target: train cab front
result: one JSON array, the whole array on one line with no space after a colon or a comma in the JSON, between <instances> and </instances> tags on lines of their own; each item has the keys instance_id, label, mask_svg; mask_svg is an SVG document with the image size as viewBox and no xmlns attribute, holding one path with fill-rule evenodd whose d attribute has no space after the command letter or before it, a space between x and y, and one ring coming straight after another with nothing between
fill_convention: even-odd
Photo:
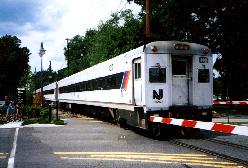
<instances>
[{"instance_id":1,"label":"train cab front","mask_svg":"<svg viewBox=\"0 0 248 168\"><path fill-rule=\"evenodd\" d=\"M213 84L212 73L212 55L206 46L189 43L178 42L162 43L157 42L151 44L150 51L147 48L146 65L145 69L146 71L146 86L145 91L146 109L145 109L147 116L155 115L161 117L176 118L201 121L206 121L208 122L212 120L212 99L213 89L212 82Z\"/></svg>"}]
</instances>

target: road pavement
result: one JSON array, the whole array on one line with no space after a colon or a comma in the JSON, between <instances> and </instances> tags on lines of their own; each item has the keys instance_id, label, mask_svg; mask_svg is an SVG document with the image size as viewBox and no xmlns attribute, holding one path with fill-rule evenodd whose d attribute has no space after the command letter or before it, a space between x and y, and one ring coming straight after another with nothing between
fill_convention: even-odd
<instances>
[{"instance_id":1,"label":"road pavement","mask_svg":"<svg viewBox=\"0 0 248 168\"><path fill-rule=\"evenodd\" d=\"M65 120L66 124L65 126L57 127L38 127L36 126L19 128L19 133L18 133L14 163L14 168L50 168L61 167L76 168L80 167L87 168L94 168L98 167L107 168L117 168L115 167L128 168L132 167L139 168L149 168L174 167L178 168L193 167L219 167L223 168L232 167L236 167L237 165L228 161L224 161L216 158L187 148L176 146L164 140L156 140L130 130L120 128L112 124L86 117L79 118L73 118ZM8 167L11 150L13 149L14 135L16 131L16 128L2 128L0 131L0 168Z\"/></svg>"}]
</instances>

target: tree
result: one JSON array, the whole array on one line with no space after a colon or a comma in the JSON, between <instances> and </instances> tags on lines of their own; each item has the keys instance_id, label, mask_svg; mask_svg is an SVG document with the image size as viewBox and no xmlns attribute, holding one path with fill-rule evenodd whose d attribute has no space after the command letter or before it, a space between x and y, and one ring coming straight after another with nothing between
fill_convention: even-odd
<instances>
[{"instance_id":1,"label":"tree","mask_svg":"<svg viewBox=\"0 0 248 168\"><path fill-rule=\"evenodd\" d=\"M41 88L41 80L42 78L43 87L47 85L56 81L57 79L57 73L51 70L51 72L48 67L48 70L44 70L41 72L35 72L37 73L33 74L32 78L33 82L34 91L40 88Z\"/></svg>"},{"instance_id":2,"label":"tree","mask_svg":"<svg viewBox=\"0 0 248 168\"><path fill-rule=\"evenodd\" d=\"M28 62L30 53L29 50L25 47L21 47L21 40L20 40L15 36L6 35L0 38L0 81L1 79L0 88L0 95L7 95L10 97L14 98L16 94L16 89L21 78L29 68Z\"/></svg>"},{"instance_id":3,"label":"tree","mask_svg":"<svg viewBox=\"0 0 248 168\"><path fill-rule=\"evenodd\" d=\"M181 1L173 0L158 0L154 1L150 0L150 23L152 36L149 41L160 40L170 40L189 41L193 41L193 35L196 30L192 30L192 27L199 27L194 20L192 14L196 8L198 2L190 0ZM127 0L128 2L133 1L138 4L142 6L142 11L140 14L142 18L143 32L145 32L145 17L146 1L142 0Z\"/></svg>"},{"instance_id":4,"label":"tree","mask_svg":"<svg viewBox=\"0 0 248 168\"><path fill-rule=\"evenodd\" d=\"M223 81L223 87L227 90L228 96L234 100L243 100L248 98L248 57L247 59L248 52L246 48L246 44L248 43L248 25L247 21L248 17L248 5L243 1L221 1L222 3L220 4L212 2L213 3L209 5L214 5L216 9L211 12L216 16L210 20L212 20L211 24L210 22L211 32L209 36L211 40L210 43L210 47L214 49L218 53L221 55L217 60L215 64L215 68L219 71Z\"/></svg>"},{"instance_id":5,"label":"tree","mask_svg":"<svg viewBox=\"0 0 248 168\"><path fill-rule=\"evenodd\" d=\"M89 52L90 56L90 61L91 65L94 65L100 62L102 62L128 51L138 46L140 41L138 37L140 36L140 21L137 17L136 19L130 10L126 10L119 13L114 13L112 14L110 19L105 22L100 22L102 23L98 26L98 30L97 33L95 37L95 40Z\"/></svg>"},{"instance_id":6,"label":"tree","mask_svg":"<svg viewBox=\"0 0 248 168\"><path fill-rule=\"evenodd\" d=\"M224 90L228 90L228 96L235 100L248 98L248 52L246 49L246 44L248 44L248 5L246 1L238 0L237 1L223 0L218 1L212 0L201 0L197 1L189 0L180 1L176 0L160 0L152 1L150 0L151 26L152 36L151 40L179 40L193 42L207 45L211 48L213 53L221 55L217 60L214 67L219 71L223 85ZM126 0L129 1L133 1L142 6L143 12L141 13L142 21L145 22L145 0Z\"/></svg>"},{"instance_id":7,"label":"tree","mask_svg":"<svg viewBox=\"0 0 248 168\"><path fill-rule=\"evenodd\" d=\"M131 10L127 10L120 13L116 13L112 14L110 19L105 22L100 23L97 30L91 29L86 32L85 36L76 35L72 38L68 44L68 48L65 48L65 52L64 54L67 60L69 59L70 65L69 75L80 71L85 69L98 63L114 57L118 55L136 47L139 45L140 27L140 20L134 17ZM59 72L59 76L62 76L66 74L66 70L62 70Z\"/></svg>"}]
</instances>

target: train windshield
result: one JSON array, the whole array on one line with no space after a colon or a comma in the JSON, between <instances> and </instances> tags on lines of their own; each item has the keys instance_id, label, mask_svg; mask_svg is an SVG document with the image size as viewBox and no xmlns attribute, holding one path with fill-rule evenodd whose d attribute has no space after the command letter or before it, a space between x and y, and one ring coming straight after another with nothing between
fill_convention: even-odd
<instances>
[{"instance_id":1,"label":"train windshield","mask_svg":"<svg viewBox=\"0 0 248 168\"><path fill-rule=\"evenodd\" d=\"M158 67L160 68L150 68L149 71L149 81L152 83L165 83L166 81L166 68L162 68Z\"/></svg>"},{"instance_id":2,"label":"train windshield","mask_svg":"<svg viewBox=\"0 0 248 168\"><path fill-rule=\"evenodd\" d=\"M201 83L209 83L210 80L209 75L209 69L199 69L198 72L198 82Z\"/></svg>"}]
</instances>

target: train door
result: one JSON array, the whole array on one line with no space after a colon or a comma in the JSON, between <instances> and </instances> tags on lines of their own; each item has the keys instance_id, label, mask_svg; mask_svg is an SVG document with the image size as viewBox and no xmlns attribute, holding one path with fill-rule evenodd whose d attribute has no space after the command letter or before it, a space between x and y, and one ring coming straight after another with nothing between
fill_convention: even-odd
<instances>
[{"instance_id":1,"label":"train door","mask_svg":"<svg viewBox=\"0 0 248 168\"><path fill-rule=\"evenodd\" d=\"M135 60L134 60L133 64L133 68L134 84L134 101L136 105L142 105L142 85L141 70L141 60L140 58Z\"/></svg>"},{"instance_id":2,"label":"train door","mask_svg":"<svg viewBox=\"0 0 248 168\"><path fill-rule=\"evenodd\" d=\"M172 56L172 105L187 105L191 104L191 90L193 89L190 89L192 85L192 62L192 58L190 57L186 57Z\"/></svg>"}]
</instances>

